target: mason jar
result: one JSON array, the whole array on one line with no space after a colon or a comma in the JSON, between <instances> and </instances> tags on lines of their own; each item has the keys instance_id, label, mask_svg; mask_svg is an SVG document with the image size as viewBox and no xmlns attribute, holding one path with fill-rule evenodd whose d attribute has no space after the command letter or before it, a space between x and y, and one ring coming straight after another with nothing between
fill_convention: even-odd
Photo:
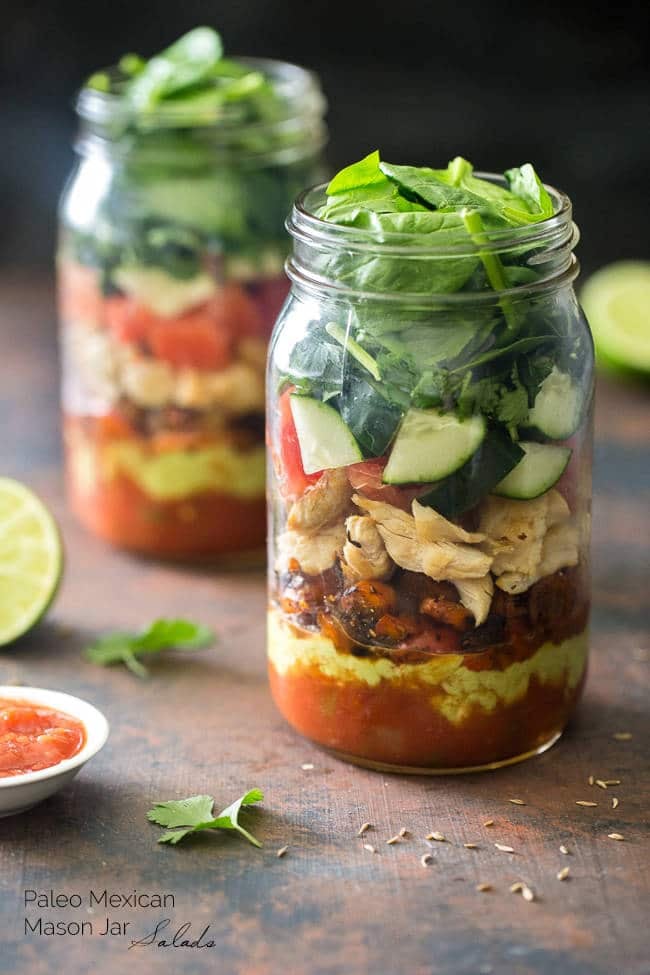
<instances>
[{"instance_id":1,"label":"mason jar","mask_svg":"<svg viewBox=\"0 0 650 975\"><path fill-rule=\"evenodd\" d=\"M299 732L346 760L383 770L424 773L472 771L513 763L546 750L560 737L582 693L587 668L593 375L592 338L572 288L579 269L572 251L578 238L568 197L548 186L555 214L537 223L473 235L451 232L439 248L415 235L383 233L329 223L317 216L327 197L322 185L300 196L287 223L295 246L287 265L293 288L273 333L268 376L269 512L270 517L268 662L272 694L282 714Z\"/></svg>"},{"instance_id":2,"label":"mason jar","mask_svg":"<svg viewBox=\"0 0 650 975\"><path fill-rule=\"evenodd\" d=\"M283 267L287 249L284 219L300 188L321 177L320 153L325 141L324 99L316 76L298 66L268 60L240 59L272 84L277 100L273 117L247 124L221 105L219 116L192 117L169 102L148 113L145 124L135 123L122 96L85 87L76 104L81 123L76 149L80 158L61 200L58 269L62 359L62 401L68 489L71 506L86 527L113 544L155 556L182 557L251 551L263 546L265 530L264 372L268 337L289 288Z\"/></svg>"}]
</instances>

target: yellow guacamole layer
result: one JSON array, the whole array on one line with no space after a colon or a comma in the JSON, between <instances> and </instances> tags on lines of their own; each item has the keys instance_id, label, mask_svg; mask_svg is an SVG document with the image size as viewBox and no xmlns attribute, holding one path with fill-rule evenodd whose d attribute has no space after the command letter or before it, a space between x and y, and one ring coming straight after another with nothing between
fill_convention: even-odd
<instances>
[{"instance_id":1,"label":"yellow guacamole layer","mask_svg":"<svg viewBox=\"0 0 650 975\"><path fill-rule=\"evenodd\" d=\"M69 445L74 478L80 489L91 493L99 483L122 474L133 480L144 493L159 501L169 501L208 491L220 492L243 499L263 498L265 490L265 449L262 445L240 453L227 443L217 443L189 450L172 450L156 453L134 440L120 440L98 446L75 437Z\"/></svg>"},{"instance_id":2,"label":"yellow guacamole layer","mask_svg":"<svg viewBox=\"0 0 650 975\"><path fill-rule=\"evenodd\" d=\"M477 707L491 713L499 704L510 705L525 697L533 676L538 682L564 686L569 692L577 687L585 671L589 640L587 630L558 644L544 643L527 660L514 662L502 671L473 671L462 666L465 656L461 654L440 654L421 664L396 664L387 658L360 658L338 651L330 639L319 634L304 630L299 636L277 610L270 610L268 620L268 656L276 671L284 676L294 669L317 668L325 677L342 682L359 681L376 688L383 680L431 690L431 705L453 723L461 723L471 710Z\"/></svg>"}]
</instances>

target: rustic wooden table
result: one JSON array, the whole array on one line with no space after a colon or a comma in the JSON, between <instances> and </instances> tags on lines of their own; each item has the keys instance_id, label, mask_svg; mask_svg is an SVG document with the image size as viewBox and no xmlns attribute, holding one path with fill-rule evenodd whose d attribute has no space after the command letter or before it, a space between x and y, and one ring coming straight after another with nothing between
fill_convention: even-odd
<instances>
[{"instance_id":1,"label":"rustic wooden table","mask_svg":"<svg viewBox=\"0 0 650 975\"><path fill-rule=\"evenodd\" d=\"M650 972L648 808L649 569L648 391L601 382L598 395L594 527L594 606L592 671L579 715L560 743L540 758L494 774L429 779L381 775L342 764L295 735L277 714L267 691L264 655L264 587L262 571L190 570L140 561L108 549L72 521L63 501L57 412L55 332L50 282L13 274L1 280L0 467L39 490L61 522L67 550L66 582L46 624L0 655L0 680L63 689L96 702L113 724L108 746L65 791L25 815L0 821L0 973L164 972L332 975L401 972L417 975L643 975ZM86 642L101 631L140 625L162 614L184 614L215 625L220 643L214 650L160 660L151 679L143 682L122 668L98 669L80 656ZM258 851L232 835L209 836L177 849L157 846L158 829L145 820L152 801L208 791L224 805L253 785L267 793L263 808L249 816L265 847ZM206 925L217 949L128 947L132 938L143 938L168 916L171 932L187 921L195 939ZM172 894L174 908L87 907L91 892ZM24 890L81 895L80 909L24 907ZM40 918L69 926L67 935L25 934L25 921ZM420 862L431 829L445 834L426 869ZM531 903L508 890L517 879L529 884L537 898ZM366 836L378 853L366 852L356 831L365 820L374 824ZM589 775L621 782L605 791L588 783ZM107 917L129 928L103 937ZM402 826L410 832L398 845L384 844ZM92 921L94 935L73 933L80 921ZM562 883L555 875L568 865L571 877ZM495 849L495 841L513 847L512 855ZM584 798L598 803L594 808L575 805ZM611 831L624 835L624 843L607 838ZM275 854L286 843L290 849L281 860Z\"/></svg>"}]
</instances>

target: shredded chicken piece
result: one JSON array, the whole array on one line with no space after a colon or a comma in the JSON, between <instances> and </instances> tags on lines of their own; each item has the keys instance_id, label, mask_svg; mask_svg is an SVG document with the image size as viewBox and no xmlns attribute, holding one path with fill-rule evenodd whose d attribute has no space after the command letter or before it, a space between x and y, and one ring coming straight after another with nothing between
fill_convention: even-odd
<instances>
[{"instance_id":1,"label":"shredded chicken piece","mask_svg":"<svg viewBox=\"0 0 650 975\"><path fill-rule=\"evenodd\" d=\"M423 542L439 542L444 541L473 544L483 542L487 536L481 533L472 533L465 531L462 527L451 522L432 508L421 505L418 501L414 499L412 507L415 522L417 539Z\"/></svg>"},{"instance_id":2,"label":"shredded chicken piece","mask_svg":"<svg viewBox=\"0 0 650 975\"><path fill-rule=\"evenodd\" d=\"M458 592L462 604L473 614L476 626L481 625L487 618L490 609L494 588L492 577L489 572L480 579L455 580L454 584Z\"/></svg>"},{"instance_id":3,"label":"shredded chicken piece","mask_svg":"<svg viewBox=\"0 0 650 975\"><path fill-rule=\"evenodd\" d=\"M492 567L498 587L511 594L524 592L539 579L564 567L577 564L579 533L564 497L555 490L550 490L538 498L528 501L513 500L491 496L484 503L479 526L489 538L483 547L494 556Z\"/></svg>"},{"instance_id":4,"label":"shredded chicken piece","mask_svg":"<svg viewBox=\"0 0 650 975\"><path fill-rule=\"evenodd\" d=\"M292 504L288 515L287 524L290 529L306 532L314 531L341 518L349 509L352 490L345 469L326 470L316 483L305 490L304 494Z\"/></svg>"},{"instance_id":5,"label":"shredded chicken piece","mask_svg":"<svg viewBox=\"0 0 650 975\"><path fill-rule=\"evenodd\" d=\"M436 512L430 517L425 509L414 500L412 516L386 503L371 501L359 495L353 495L353 502L367 512L375 523L390 557L401 567L414 572L422 572L437 581L448 580L452 582L468 580L482 580L490 570L492 556L462 539L478 542L485 540L483 534L465 532L462 528L448 521Z\"/></svg>"},{"instance_id":6,"label":"shredded chicken piece","mask_svg":"<svg viewBox=\"0 0 650 975\"><path fill-rule=\"evenodd\" d=\"M351 515L345 520L346 542L343 549L343 559L342 568L347 581L351 582L362 579L381 580L389 577L393 569L393 563L387 552L382 538L372 518L368 516Z\"/></svg>"},{"instance_id":7,"label":"shredded chicken piece","mask_svg":"<svg viewBox=\"0 0 650 975\"><path fill-rule=\"evenodd\" d=\"M278 539L278 550L276 562L276 568L281 571L285 569L293 559L299 563L301 571L309 575L316 575L327 570L333 566L342 550L346 539L344 522L335 525L324 528L318 532L310 533L289 530L281 535Z\"/></svg>"}]
</instances>

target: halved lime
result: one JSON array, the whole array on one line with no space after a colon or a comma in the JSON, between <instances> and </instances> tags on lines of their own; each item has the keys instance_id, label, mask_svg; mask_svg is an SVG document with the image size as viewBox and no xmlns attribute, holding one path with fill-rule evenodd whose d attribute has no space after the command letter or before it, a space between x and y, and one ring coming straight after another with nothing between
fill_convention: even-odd
<instances>
[{"instance_id":1,"label":"halved lime","mask_svg":"<svg viewBox=\"0 0 650 975\"><path fill-rule=\"evenodd\" d=\"M8 478L0 478L0 647L29 631L41 618L54 598L62 575L63 555L61 539L54 519L36 495L21 483Z\"/></svg>"},{"instance_id":2,"label":"halved lime","mask_svg":"<svg viewBox=\"0 0 650 975\"><path fill-rule=\"evenodd\" d=\"M584 284L581 294L581 302L592 330L598 359L604 364L650 374L650 262L640 261L622 261L607 266L593 274Z\"/></svg>"}]
</instances>

